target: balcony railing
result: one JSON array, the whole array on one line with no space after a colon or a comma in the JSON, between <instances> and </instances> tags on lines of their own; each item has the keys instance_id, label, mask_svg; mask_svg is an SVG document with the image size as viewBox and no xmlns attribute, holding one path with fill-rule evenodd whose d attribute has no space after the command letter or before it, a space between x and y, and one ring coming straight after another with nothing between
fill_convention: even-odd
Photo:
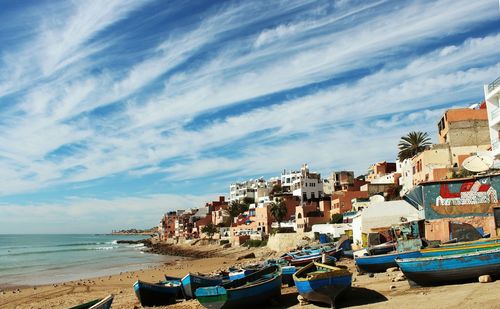
<instances>
[{"instance_id":1,"label":"balcony railing","mask_svg":"<svg viewBox=\"0 0 500 309\"><path fill-rule=\"evenodd\" d=\"M491 117L492 115L491 120L492 120L498 117L499 115L500 117L500 107L498 107L491 112Z\"/></svg>"},{"instance_id":2,"label":"balcony railing","mask_svg":"<svg viewBox=\"0 0 500 309\"><path fill-rule=\"evenodd\" d=\"M500 77L497 78L497 79L488 85L488 92L492 92L496 87L500 86Z\"/></svg>"}]
</instances>

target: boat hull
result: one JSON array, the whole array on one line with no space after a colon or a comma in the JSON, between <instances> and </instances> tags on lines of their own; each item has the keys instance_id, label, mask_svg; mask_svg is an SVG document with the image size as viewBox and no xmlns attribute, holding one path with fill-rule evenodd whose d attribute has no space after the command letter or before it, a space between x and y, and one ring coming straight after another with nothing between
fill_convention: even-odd
<instances>
[{"instance_id":1,"label":"boat hull","mask_svg":"<svg viewBox=\"0 0 500 309\"><path fill-rule=\"evenodd\" d=\"M372 273L385 272L388 268L393 267L397 267L396 258L415 258L423 256L420 251L408 251L410 252L395 253L391 253L382 255L368 256L363 256L355 258L355 262L356 266L360 272L367 273Z\"/></svg>"},{"instance_id":2,"label":"boat hull","mask_svg":"<svg viewBox=\"0 0 500 309\"><path fill-rule=\"evenodd\" d=\"M274 274L269 276L263 277L248 285L243 284L242 286L232 287L228 284L226 287L220 286L202 288L196 289L196 296L199 302L205 307L211 309L218 309L222 308L226 309L239 308L255 308L256 305L264 304L272 298L281 296L281 272L279 271ZM258 272L251 275L250 276L256 275ZM237 280L246 280L244 278Z\"/></svg>"},{"instance_id":3,"label":"boat hull","mask_svg":"<svg viewBox=\"0 0 500 309\"><path fill-rule=\"evenodd\" d=\"M298 293L307 300L313 302L318 302L330 305L335 308L335 299L351 288L352 280L352 274L345 269L341 269L318 263L312 263L299 271L293 276ZM310 272L316 266L323 267L327 269L329 268L333 271L316 274Z\"/></svg>"},{"instance_id":4,"label":"boat hull","mask_svg":"<svg viewBox=\"0 0 500 309\"><path fill-rule=\"evenodd\" d=\"M142 306L158 306L171 304L175 302L180 291L180 285L172 286L163 286L160 284L156 284L138 281L134 285L134 290L136 295Z\"/></svg>"},{"instance_id":5,"label":"boat hull","mask_svg":"<svg viewBox=\"0 0 500 309\"><path fill-rule=\"evenodd\" d=\"M197 288L203 287L207 287L214 286L218 285L222 283L222 277L213 278L209 277L201 276L195 274L189 273L181 279L182 285L182 289L185 299L195 298L195 292Z\"/></svg>"},{"instance_id":6,"label":"boat hull","mask_svg":"<svg viewBox=\"0 0 500 309\"><path fill-rule=\"evenodd\" d=\"M431 286L471 281L476 281L480 275L490 275L496 277L500 277L500 249L494 250L478 251L479 252L444 256L426 258L408 259L398 259L397 263L407 278L420 286Z\"/></svg>"}]
</instances>

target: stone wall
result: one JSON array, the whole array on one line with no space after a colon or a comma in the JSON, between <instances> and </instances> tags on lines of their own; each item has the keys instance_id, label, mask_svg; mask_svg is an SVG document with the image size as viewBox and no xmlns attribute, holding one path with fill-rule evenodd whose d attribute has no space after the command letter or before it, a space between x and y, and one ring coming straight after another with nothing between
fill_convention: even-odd
<instances>
[{"instance_id":1,"label":"stone wall","mask_svg":"<svg viewBox=\"0 0 500 309\"><path fill-rule=\"evenodd\" d=\"M267 247L275 251L280 252L284 252L289 251L294 249L298 246L303 246L311 243L314 239L314 232L307 232L305 233L277 233L273 235L270 235L268 240Z\"/></svg>"}]
</instances>

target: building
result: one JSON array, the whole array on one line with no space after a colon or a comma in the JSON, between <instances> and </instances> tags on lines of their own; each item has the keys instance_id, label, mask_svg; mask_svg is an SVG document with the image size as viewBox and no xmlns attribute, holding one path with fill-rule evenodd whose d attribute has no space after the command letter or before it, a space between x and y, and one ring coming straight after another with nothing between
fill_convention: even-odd
<instances>
[{"instance_id":1,"label":"building","mask_svg":"<svg viewBox=\"0 0 500 309\"><path fill-rule=\"evenodd\" d=\"M253 236L251 235L262 237L266 235L270 232L272 223L272 217L269 208L269 204L261 207L257 207L250 209L244 213L235 218L235 222L231 226L231 234L233 238L234 243L239 236Z\"/></svg>"},{"instance_id":2,"label":"building","mask_svg":"<svg viewBox=\"0 0 500 309\"><path fill-rule=\"evenodd\" d=\"M281 175L281 185L283 192L292 192L292 185L295 180L300 178L301 174L301 171L289 171L283 170L282 174Z\"/></svg>"},{"instance_id":3,"label":"building","mask_svg":"<svg viewBox=\"0 0 500 309\"><path fill-rule=\"evenodd\" d=\"M405 159L405 160L396 162L397 166L397 171L400 175L399 179L398 181L401 188L400 192L400 196L404 195L412 189L414 185L413 182L413 164L412 159Z\"/></svg>"},{"instance_id":4,"label":"building","mask_svg":"<svg viewBox=\"0 0 500 309\"><path fill-rule=\"evenodd\" d=\"M396 172L396 163L383 161L374 164L369 167L366 179L367 181L372 182L378 178L382 177L382 176L390 174L394 172Z\"/></svg>"},{"instance_id":5,"label":"building","mask_svg":"<svg viewBox=\"0 0 500 309\"><path fill-rule=\"evenodd\" d=\"M450 224L455 222L471 224L478 229L482 229L485 233L489 233L493 236L498 236L500 231L500 206L498 202L498 193L500 189L500 175L487 175L468 178L453 179L422 183L407 194L404 198L424 211L425 219L425 237L430 240L436 240L445 241L450 240Z\"/></svg>"},{"instance_id":6,"label":"building","mask_svg":"<svg viewBox=\"0 0 500 309\"><path fill-rule=\"evenodd\" d=\"M485 101L488 113L488 124L492 155L497 159L500 159L500 145L499 141L500 137L500 77L496 79L496 80L489 84L484 86Z\"/></svg>"},{"instance_id":7,"label":"building","mask_svg":"<svg viewBox=\"0 0 500 309\"><path fill-rule=\"evenodd\" d=\"M332 202L332 213L342 214L346 212L350 212L353 208L352 201L354 199L366 199L370 196L368 191L352 191L344 190L342 191L338 191L333 194L331 198Z\"/></svg>"},{"instance_id":8,"label":"building","mask_svg":"<svg viewBox=\"0 0 500 309\"><path fill-rule=\"evenodd\" d=\"M318 202L316 201L312 201L301 203L301 205L297 206L295 211L296 217L296 228L298 233L310 232L313 225L318 224L329 223L331 219L331 202L329 199L325 199Z\"/></svg>"},{"instance_id":9,"label":"building","mask_svg":"<svg viewBox=\"0 0 500 309\"><path fill-rule=\"evenodd\" d=\"M394 201L372 202L369 207L365 208L352 219L353 239L353 245L361 247L367 246L368 236L371 233L376 233L382 230L389 230L391 226L405 222L423 219L423 213L418 208L403 200L398 200Z\"/></svg>"},{"instance_id":10,"label":"building","mask_svg":"<svg viewBox=\"0 0 500 309\"><path fill-rule=\"evenodd\" d=\"M258 179L251 179L247 181L243 182L232 183L230 186L230 197L229 202L236 201L236 200L241 202L246 199L250 199L256 201L263 197L268 196L272 189L275 184L275 181L266 181L263 177Z\"/></svg>"},{"instance_id":11,"label":"building","mask_svg":"<svg viewBox=\"0 0 500 309\"><path fill-rule=\"evenodd\" d=\"M323 194L323 183L320 174L316 173L310 172L307 164L304 164L301 169L300 174L292 183L291 189L293 195L299 197L302 202L321 198Z\"/></svg>"},{"instance_id":12,"label":"building","mask_svg":"<svg viewBox=\"0 0 500 309\"><path fill-rule=\"evenodd\" d=\"M431 181L435 181L452 178L454 173L459 171L465 159L474 154L488 150L490 146L488 123L488 114L484 104L477 104L469 108L465 108L451 109L446 111L438 123L438 133L440 144L433 145L430 149L426 150L412 158L413 171L412 180L414 185L424 182Z\"/></svg>"},{"instance_id":13,"label":"building","mask_svg":"<svg viewBox=\"0 0 500 309\"><path fill-rule=\"evenodd\" d=\"M354 171L333 171L328 177L328 178L323 180L323 189L325 194L331 194L335 191L346 190L354 185Z\"/></svg>"}]
</instances>

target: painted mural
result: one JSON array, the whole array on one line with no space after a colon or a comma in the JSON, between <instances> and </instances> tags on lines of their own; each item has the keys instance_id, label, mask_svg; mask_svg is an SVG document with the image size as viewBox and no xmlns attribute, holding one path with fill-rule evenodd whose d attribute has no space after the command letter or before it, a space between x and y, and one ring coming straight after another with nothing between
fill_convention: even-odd
<instances>
[{"instance_id":1,"label":"painted mural","mask_svg":"<svg viewBox=\"0 0 500 309\"><path fill-rule=\"evenodd\" d=\"M500 189L500 176L489 176L453 181L449 181L426 183L418 186L406 195L410 201L423 207L426 219L454 218L472 216L492 216L492 207L498 207L498 192Z\"/></svg>"}]
</instances>

